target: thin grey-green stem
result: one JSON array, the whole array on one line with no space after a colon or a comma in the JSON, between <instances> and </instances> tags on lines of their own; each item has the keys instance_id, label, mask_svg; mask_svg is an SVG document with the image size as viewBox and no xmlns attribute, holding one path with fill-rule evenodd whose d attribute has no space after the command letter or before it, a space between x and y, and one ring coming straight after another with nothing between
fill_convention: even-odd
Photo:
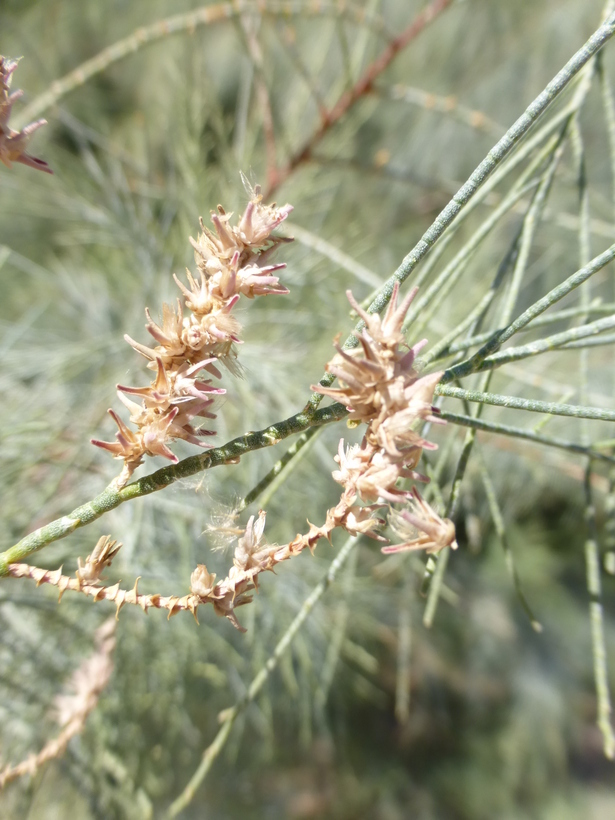
<instances>
[{"instance_id":1,"label":"thin grey-green stem","mask_svg":"<svg viewBox=\"0 0 615 820\"><path fill-rule=\"evenodd\" d=\"M531 137L522 144L517 146L513 154L498 166L489 179L485 182L441 236L418 271L414 280L414 285L420 287L427 278L432 270L463 223L477 207L481 205L500 183L534 152L537 147L553 133L575 110L575 104L574 100L561 111L556 114ZM543 155L544 147L539 154Z\"/></svg>"},{"instance_id":2,"label":"thin grey-green stem","mask_svg":"<svg viewBox=\"0 0 615 820\"><path fill-rule=\"evenodd\" d=\"M463 274L483 241L522 197L538 184L539 180L535 179L520 187L515 187L502 202L480 226L471 238L459 251L420 297L415 299L409 310L403 327L411 327L416 338L421 338L423 331L440 305L444 300Z\"/></svg>"},{"instance_id":3,"label":"thin grey-green stem","mask_svg":"<svg viewBox=\"0 0 615 820\"><path fill-rule=\"evenodd\" d=\"M516 263L522 231L522 227L511 244L508 251L500 263L498 269L490 287L481 300L462 322L430 349L428 353L417 361L417 366L424 368L440 356L442 352L447 350L459 335L466 332L466 338L474 338L477 331L485 317L492 302L498 294L510 267ZM494 331L490 331L485 338L489 338Z\"/></svg>"},{"instance_id":4,"label":"thin grey-green stem","mask_svg":"<svg viewBox=\"0 0 615 820\"><path fill-rule=\"evenodd\" d=\"M597 460L615 464L615 458L599 451L575 442L557 438L540 435L533 431L502 424L486 421L469 416L451 413L447 411L441 411L442 419L457 425L471 428L489 433L527 440L533 443L565 450L574 453L590 457Z\"/></svg>"},{"instance_id":5,"label":"thin grey-green stem","mask_svg":"<svg viewBox=\"0 0 615 820\"><path fill-rule=\"evenodd\" d=\"M271 498L309 451L310 447L305 445L311 444L321 427L317 427L309 430L299 436L269 471L248 493L238 506L238 511L242 511L259 498L261 506L266 509Z\"/></svg>"},{"instance_id":6,"label":"thin grey-green stem","mask_svg":"<svg viewBox=\"0 0 615 820\"><path fill-rule=\"evenodd\" d=\"M615 15L611 15L607 21L601 25L585 44L568 62L492 149L439 215L417 244L404 259L387 284L391 292L395 281L403 282L446 229L454 220L462 209L498 166L563 90L571 80L615 33Z\"/></svg>"},{"instance_id":7,"label":"thin grey-green stem","mask_svg":"<svg viewBox=\"0 0 615 820\"><path fill-rule=\"evenodd\" d=\"M451 355L485 343L494 335L494 331L490 330L456 342L448 341L450 339L454 339L467 329L470 323L464 319L462 330L457 328L445 337L430 350L428 355L421 357L421 361L431 361ZM572 318L580 317L586 314L605 314L610 315L615 313L615 303L599 304L591 304L588 308L576 307L561 310L550 314L537 317L527 326L518 332L525 332Z\"/></svg>"},{"instance_id":8,"label":"thin grey-green stem","mask_svg":"<svg viewBox=\"0 0 615 820\"><path fill-rule=\"evenodd\" d=\"M469 359L453 366L445 371L442 382L446 383L481 370L481 366L485 359L497 350L507 340L526 326L550 307L558 302L597 272L601 270L615 258L615 243L604 252L595 258L587 265L578 270L564 281L550 291L525 311L507 327L494 333L486 344ZM577 329L580 333L583 328Z\"/></svg>"},{"instance_id":9,"label":"thin grey-green stem","mask_svg":"<svg viewBox=\"0 0 615 820\"><path fill-rule=\"evenodd\" d=\"M236 719L257 696L304 623L320 599L332 583L354 548L358 539L351 537L345 543L336 557L332 562L325 576L314 588L289 626L262 668L252 681L244 697L223 714L224 722L214 740L205 750L200 764L183 791L169 808L168 816L173 819L191 802L197 790L204 781L212 766L224 746Z\"/></svg>"},{"instance_id":10,"label":"thin grey-green stem","mask_svg":"<svg viewBox=\"0 0 615 820\"><path fill-rule=\"evenodd\" d=\"M444 510L446 506L442 494L440 483L444 470L450 461L455 444L454 436L448 435L444 446L438 453L438 457L435 467L430 467L427 455L423 455L427 468L426 472L431 480L425 489L425 496L428 501L434 500L440 510ZM423 570L423 577L421 585L421 594L426 595L429 590L429 585L432 581L437 564L434 556L429 556L424 568L417 556L417 572L422 566ZM443 583L441 578L440 589L440 596L446 598L447 587Z\"/></svg>"},{"instance_id":11,"label":"thin grey-green stem","mask_svg":"<svg viewBox=\"0 0 615 820\"><path fill-rule=\"evenodd\" d=\"M427 562L421 588L421 592L428 595L423 620L424 625L428 628L432 626L443 586L444 577L450 554L450 547L446 547L435 556L430 556ZM476 438L476 430L469 424L469 428L464 439L460 456L458 460L445 515L448 518L454 518L460 498L461 485L463 481ZM481 386L486 392L492 373L486 373L480 381ZM478 405L474 419L478 421L484 406Z\"/></svg>"},{"instance_id":12,"label":"thin grey-green stem","mask_svg":"<svg viewBox=\"0 0 615 820\"><path fill-rule=\"evenodd\" d=\"M567 120L547 168L542 176L539 187L534 196L524 220L519 245L519 250L508 290L500 312L500 324L506 324L510 323L517 302L523 279L527 267L535 233L542 215L552 184L554 177L565 147L565 139L568 129L569 120Z\"/></svg>"},{"instance_id":13,"label":"thin grey-green stem","mask_svg":"<svg viewBox=\"0 0 615 820\"><path fill-rule=\"evenodd\" d=\"M575 341L562 345L561 345L559 349L566 350L588 348L596 347L613 344L615 341L615 334L605 334L597 337L583 340Z\"/></svg>"},{"instance_id":14,"label":"thin grey-green stem","mask_svg":"<svg viewBox=\"0 0 615 820\"><path fill-rule=\"evenodd\" d=\"M314 697L315 706L322 716L325 707L346 636L350 611L349 603L356 574L356 567L359 554L359 550L354 550L348 562L346 570L340 584L339 602L336 606L332 618L331 631L319 684Z\"/></svg>"},{"instance_id":15,"label":"thin grey-green stem","mask_svg":"<svg viewBox=\"0 0 615 820\"><path fill-rule=\"evenodd\" d=\"M306 247L310 248L328 259L336 265L352 274L356 279L365 283L372 287L379 288L382 283L382 279L369 269L324 239L294 223L285 222L284 227L293 237Z\"/></svg>"},{"instance_id":16,"label":"thin grey-green stem","mask_svg":"<svg viewBox=\"0 0 615 820\"><path fill-rule=\"evenodd\" d=\"M591 491L591 477L592 467L590 459L585 472L585 493L586 499L585 516L587 528L587 539L585 545L585 552L592 644L595 683L597 698L597 724L602 735L604 754L609 759L615 759L615 735L611 722L612 707L608 681L607 659L605 641L603 611L601 596L600 564L594 504Z\"/></svg>"},{"instance_id":17,"label":"thin grey-green stem","mask_svg":"<svg viewBox=\"0 0 615 820\"><path fill-rule=\"evenodd\" d=\"M572 125L572 142L577 169L579 196L579 265L583 266L589 262L591 257L590 212L584 145L578 114L574 118ZM588 388L589 351L584 347L579 353L580 369L579 379L580 383L579 393L582 404L587 404ZM580 307L585 309L582 319L582 323L587 321L590 302L590 281L578 290ZM590 439L588 426L585 420L581 427L581 437L584 444L588 443ZM595 60L590 65L595 66Z\"/></svg>"},{"instance_id":18,"label":"thin grey-green stem","mask_svg":"<svg viewBox=\"0 0 615 820\"><path fill-rule=\"evenodd\" d=\"M443 582L444 574L448 562L449 552L448 548L436 557L429 556L425 569L421 590L423 595L429 593L425 616L429 625L433 622L438 601L444 587ZM522 227L510 246L509 250L500 264L487 296L495 297L511 264L516 263L518 256L518 250L523 231ZM456 479L461 483L474 441L474 437L471 431L465 437L460 460L458 460ZM468 329L469 335L476 333L485 317L492 298L482 300L479 306L480 310L473 311L472 322ZM489 383L490 376L486 375L481 381L485 391ZM483 407L478 407L476 414L477 419L480 415ZM441 457L437 465L443 466L445 460ZM451 435L449 441L451 449L453 440ZM437 495L441 495L436 484ZM459 474L460 465L463 471Z\"/></svg>"},{"instance_id":19,"label":"thin grey-green stem","mask_svg":"<svg viewBox=\"0 0 615 820\"><path fill-rule=\"evenodd\" d=\"M491 516L496 534L503 551L507 568L512 580L514 589L522 608L527 616L533 629L537 632L542 632L542 626L535 616L524 594L511 547L509 542L505 523L492 480L481 453L479 452L480 472Z\"/></svg>"},{"instance_id":20,"label":"thin grey-green stem","mask_svg":"<svg viewBox=\"0 0 615 820\"><path fill-rule=\"evenodd\" d=\"M615 421L615 411L592 407L588 407L535 400L476 391L467 390L447 385L437 385L436 394L488 405L517 409L525 411L578 418L608 421Z\"/></svg>"},{"instance_id":21,"label":"thin grey-green stem","mask_svg":"<svg viewBox=\"0 0 615 820\"><path fill-rule=\"evenodd\" d=\"M392 100L404 102L430 112L434 111L455 118L472 129L498 136L504 130L502 126L494 121L482 111L471 109L457 102L456 98L440 96L419 88L398 84L391 87L378 87L375 92Z\"/></svg>"},{"instance_id":22,"label":"thin grey-green stem","mask_svg":"<svg viewBox=\"0 0 615 820\"><path fill-rule=\"evenodd\" d=\"M491 288L482 298L476 307L470 311L467 317L437 343L423 356L417 361L422 367L426 367L434 361L440 358L448 357L452 352L465 351L471 346L471 339L466 340L458 343L456 351L452 350L454 340L474 326L479 317L484 316L496 295L497 291ZM487 339L491 337L494 331L490 331L486 334L479 334Z\"/></svg>"},{"instance_id":23,"label":"thin grey-green stem","mask_svg":"<svg viewBox=\"0 0 615 820\"><path fill-rule=\"evenodd\" d=\"M604 540L605 550L609 552L615 551L615 467L612 467L609 472L609 478L608 491L605 500L605 519Z\"/></svg>"},{"instance_id":24,"label":"thin grey-green stem","mask_svg":"<svg viewBox=\"0 0 615 820\"><path fill-rule=\"evenodd\" d=\"M612 330L615 326L615 314L594 322L569 329L518 347L512 347L498 353L488 356L479 364L474 372L480 372L487 369L497 368L507 363L520 360L554 350L558 349L565 345L594 336L598 335L607 330Z\"/></svg>"},{"instance_id":25,"label":"thin grey-green stem","mask_svg":"<svg viewBox=\"0 0 615 820\"><path fill-rule=\"evenodd\" d=\"M425 294L416 299L411 306L404 323L404 327L412 326L416 338L420 338L425 327L463 274L467 266L483 241L522 197L537 185L529 208L524 217L523 228L519 242L515 242L515 267L509 291L515 296L519 286L514 284L524 270L532 243L534 227L541 212L563 150L562 142L570 119L567 119L559 135L553 137L528 167L499 206L482 224L428 288ZM548 157L549 164L539 177L532 179L534 174Z\"/></svg>"},{"instance_id":26,"label":"thin grey-green stem","mask_svg":"<svg viewBox=\"0 0 615 820\"><path fill-rule=\"evenodd\" d=\"M539 155L540 161L551 154L550 162L541 179L540 185L525 216L520 236L513 244L510 253L514 255L515 263L512 279L507 298L502 308L500 318L501 324L508 324L517 301L523 275L526 268L535 231L539 220L542 215L555 172L561 158L565 145L564 141L572 120L569 116L564 122L559 136L552 139ZM574 118L586 96L590 86L589 66L585 66L583 73L579 75L579 85L573 101ZM433 360L440 350L445 349L446 344L441 344L432 351L429 360ZM488 293L483 301L488 304L495 288L492 288L492 292ZM480 303L479 308L484 308Z\"/></svg>"},{"instance_id":27,"label":"thin grey-green stem","mask_svg":"<svg viewBox=\"0 0 615 820\"><path fill-rule=\"evenodd\" d=\"M181 479L224 464L236 463L245 453L271 446L292 435L314 427L334 422L346 416L348 411L342 404L333 404L310 416L300 413L258 432L253 432L237 438L220 447L212 449L202 454L187 458L173 465L159 470L120 489L113 483L95 498L66 515L34 531L0 555L0 577L8 574L8 564L22 560L32 553L68 535L76 529L88 525L106 513L123 503L158 491Z\"/></svg>"},{"instance_id":28,"label":"thin grey-green stem","mask_svg":"<svg viewBox=\"0 0 615 820\"><path fill-rule=\"evenodd\" d=\"M524 218L520 236L515 241L513 247L517 250L508 296L501 308L498 317L501 324L508 324L514 308L528 262L533 238L545 206L556 169L562 155L564 144L563 140L567 129L567 121L557 143L553 147L553 155L541 178L540 184L534 195ZM435 616L451 548L447 547L438 554L434 571L432 562L428 563L423 581L424 588L428 582L430 573L433 573L423 620L425 627L431 627ZM465 437L460 458L458 462L446 514L447 518L454 518L459 501L461 486L476 439L476 429L470 427ZM492 373L486 373L480 381L480 392L486 392L489 385ZM484 404L479 404L474 417L478 421L483 409ZM496 281L501 280L498 274Z\"/></svg>"},{"instance_id":29,"label":"thin grey-green stem","mask_svg":"<svg viewBox=\"0 0 615 820\"><path fill-rule=\"evenodd\" d=\"M603 108L608 138L610 162L611 174L611 184L613 208L613 213L615 217L615 105L612 88L608 74L604 66L603 54L600 54L598 62L598 67L600 79L602 95Z\"/></svg>"},{"instance_id":30,"label":"thin grey-green stem","mask_svg":"<svg viewBox=\"0 0 615 820\"><path fill-rule=\"evenodd\" d=\"M404 562L404 579L398 617L398 645L396 671L395 704L394 712L398 723L403 726L407 723L410 716L412 627L411 609L414 596L414 573L410 562Z\"/></svg>"},{"instance_id":31,"label":"thin grey-green stem","mask_svg":"<svg viewBox=\"0 0 615 820\"><path fill-rule=\"evenodd\" d=\"M537 433L541 432L549 423L553 419L553 415L545 414L533 425L532 430ZM559 404L563 404L576 393L576 388L571 387L562 394Z\"/></svg>"},{"instance_id":32,"label":"thin grey-green stem","mask_svg":"<svg viewBox=\"0 0 615 820\"><path fill-rule=\"evenodd\" d=\"M444 577L450 555L450 547L446 547L434 557L430 556L427 562L421 588L421 592L428 595L422 623L428 628L432 627L444 583ZM461 495L461 487L469 461L476 439L476 430L470 426L465 436L460 456L458 460L445 515L448 518L453 518L456 512ZM486 390L492 374L488 373L480 379L482 385ZM480 404L474 417L477 422L483 408Z\"/></svg>"},{"instance_id":33,"label":"thin grey-green stem","mask_svg":"<svg viewBox=\"0 0 615 820\"><path fill-rule=\"evenodd\" d=\"M442 588L451 548L447 547L439 552L436 563L428 562L422 584L423 593L428 587L428 595L422 622L426 628L432 628ZM476 435L475 430L470 429L466 435L458 461L445 516L451 519L455 514L459 503L461 486L473 447Z\"/></svg>"}]
</instances>

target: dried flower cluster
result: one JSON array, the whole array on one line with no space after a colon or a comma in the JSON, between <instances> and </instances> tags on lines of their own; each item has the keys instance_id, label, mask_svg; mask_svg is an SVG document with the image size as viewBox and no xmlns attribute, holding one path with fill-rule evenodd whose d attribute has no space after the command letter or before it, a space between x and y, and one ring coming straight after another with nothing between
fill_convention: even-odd
<instances>
[{"instance_id":1,"label":"dried flower cluster","mask_svg":"<svg viewBox=\"0 0 615 820\"><path fill-rule=\"evenodd\" d=\"M424 448L436 448L413 429L418 421L442 422L432 404L435 387L443 374L439 372L421 377L413 366L416 355L426 342L422 341L409 350L405 349L402 325L416 289L398 307L397 302L399 287L395 285L389 306L383 319L362 310L348 291L349 301L366 324L359 337L360 347L354 352L345 352L336 341L337 357L326 367L340 382L340 388L313 386L314 390L340 401L349 409L349 419L368 424L362 443L345 450L342 439L337 458L339 469L332 475L344 488L339 503L328 511L323 527L311 525L307 534L297 536L285 546L269 545L264 541L265 513L261 511L257 520L252 516L234 551L233 565L227 578L218 583L204 565L199 565L191 576L192 597L186 596L186 608L194 610L197 603L211 602L218 614L227 616L239 627L233 609L250 601L249 593L257 586L259 574L315 545L323 537L330 539L333 530L340 527L353 535L363 534L384 541L375 531L385 522L374 514L387 503L402 503L408 508L394 515L397 529L405 539L404 543L384 548L387 552L414 549L436 552L447 546L456 548L454 523L441 518L421 497L415 487L408 492L396 486L401 478L427 482L427 478L414 470ZM416 530L419 537L408 538Z\"/></svg>"},{"instance_id":2,"label":"dried flower cluster","mask_svg":"<svg viewBox=\"0 0 615 820\"><path fill-rule=\"evenodd\" d=\"M398 487L399 479L426 482L427 478L415 470L423 449L435 449L436 445L422 438L415 430L418 421L443 423L432 404L435 387L443 375L439 372L420 377L414 366L416 355L426 343L424 339L408 350L404 350L403 321L417 289L412 290L398 307L397 300L399 287L396 283L384 318L364 312L348 291L348 300L366 325L359 337L359 347L352 351L344 351L336 341L337 355L327 368L340 382L339 389L317 386L313 389L342 403L348 408L350 418L368 424L362 443L346 448L342 439L336 459L340 467L332 477L345 488L339 503L328 515L353 534L364 533L371 536L377 521L370 514L384 502L407 504L410 508L394 515L395 520L404 522L405 543L383 548L384 553L418 548L434 553L447 546L456 547L454 524L449 520L440 518L414 488L410 491ZM409 525L422 534L409 540ZM367 502L366 506L356 505L357 500Z\"/></svg>"},{"instance_id":3,"label":"dried flower cluster","mask_svg":"<svg viewBox=\"0 0 615 820\"><path fill-rule=\"evenodd\" d=\"M41 119L24 127L21 131L15 131L9 125L9 119L11 115L13 105L24 93L20 90L10 92L12 76L19 63L0 56L0 161L10 169L14 161L48 173L53 173L47 163L26 153L26 148L32 135L37 129L46 124L46 120Z\"/></svg>"},{"instance_id":4,"label":"dried flower cluster","mask_svg":"<svg viewBox=\"0 0 615 820\"><path fill-rule=\"evenodd\" d=\"M66 692L57 696L55 703L56 718L61 730L60 734L48 742L38 754L33 754L18 765L6 767L0 774L0 790L7 783L26 774L33 775L45 763L63 754L70 739L82 731L88 716L97 704L101 693L109 682L113 668L112 654L115 646L115 620L112 618L105 621L95 633L95 650L73 674Z\"/></svg>"},{"instance_id":5,"label":"dried flower cluster","mask_svg":"<svg viewBox=\"0 0 615 820\"><path fill-rule=\"evenodd\" d=\"M392 504L403 505L400 511L390 509L389 520L402 543L382 548L385 553L419 549L434 553L446 547L457 548L454 523L438 515L415 488L406 491L397 485L400 479L427 482L427 478L416 471L422 450L436 446L420 436L414 428L419 421L442 422L432 404L435 387L442 375L438 372L421 377L414 367L415 356L426 342L420 342L409 350L405 348L402 327L405 315L416 291L411 292L401 305L397 306L398 290L396 285L384 319L364 312L348 292L348 298L365 323L357 349L347 353L336 343L337 355L326 369L339 379L339 388L313 387L318 391L341 402L348 408L350 419L368 424L361 444L346 448L342 439L336 459L340 467L332 475L344 488L337 505L328 511L323 527L310 524L309 531L282 545L269 545L264 538L266 512L250 518L235 547L232 566L226 578L220 581L201 563L191 574L191 593L182 597L139 593L137 582L132 590L121 589L118 583L106 588L99 583L101 573L120 548L107 537L101 538L84 565L80 560L76 578L22 564L12 564L8 570L14 577L27 577L56 586L62 595L67 588L101 600L114 601L118 612L125 604L167 609L170 617L180 611L191 611L195 617L199 606L208 603L240 629L235 613L235 608L250 602L260 574L301 553L306 547L312 551L320 538L330 539L335 528L342 528L353 535L364 534L381 541L387 540L376 532L386 522L378 516L378 511ZM203 266L214 270L222 255L220 247L216 256L205 257L215 238L206 232L201 239ZM217 273L203 273L201 282L207 284ZM277 281L267 283L281 293ZM219 237L223 232L214 220Z\"/></svg>"},{"instance_id":6,"label":"dried flower cluster","mask_svg":"<svg viewBox=\"0 0 615 820\"><path fill-rule=\"evenodd\" d=\"M96 584L101 579L101 575L105 568L111 565L112 560L117 554L122 546L108 536L102 536L97 543L91 554L87 556L85 563L83 563L81 558L78 558L78 569L76 573L76 577L80 583Z\"/></svg>"},{"instance_id":7,"label":"dried flower cluster","mask_svg":"<svg viewBox=\"0 0 615 820\"><path fill-rule=\"evenodd\" d=\"M251 198L237 225L231 225L232 214L227 214L221 206L212 214L213 232L201 222L202 232L196 241L191 238L198 272L196 277L187 271L188 287L173 276L184 297L184 305L190 312L187 316L179 298L176 307L164 304L161 325L155 323L146 308L147 329L157 343L156 347L147 347L126 336L128 343L149 361L148 367L156 372L155 378L148 387L133 387L118 385L118 396L130 412L130 421L137 429L133 432L113 410L108 410L119 428L115 442L91 441L125 462L117 483L122 487L147 455L159 455L177 463L177 458L168 445L172 440L181 439L200 446L207 446L202 439L215 433L194 424L194 419L214 419L211 409L215 396L225 393L224 389L213 386L210 379L199 377L203 371L217 378L221 377L216 360L231 368L235 356L234 345L240 342L241 325L232 312L241 295L248 297L289 293L274 274L285 264L263 265L279 244L292 240L271 235L292 210L290 204L279 208L263 205L259 185L250 190Z\"/></svg>"}]
</instances>

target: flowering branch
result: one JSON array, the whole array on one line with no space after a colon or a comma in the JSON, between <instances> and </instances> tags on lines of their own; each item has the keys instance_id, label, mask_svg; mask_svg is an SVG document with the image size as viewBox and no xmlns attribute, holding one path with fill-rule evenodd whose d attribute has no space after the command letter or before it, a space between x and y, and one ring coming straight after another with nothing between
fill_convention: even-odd
<instances>
[{"instance_id":1,"label":"flowering branch","mask_svg":"<svg viewBox=\"0 0 615 820\"><path fill-rule=\"evenodd\" d=\"M349 301L367 325L359 337L360 348L352 355L342 350L336 341L337 355L326 367L339 378L340 388L316 388L346 407L351 423L368 423L362 443L345 449L342 439L336 459L340 469L333 472L333 478L344 487L339 502L327 512L323 526L310 525L307 534L299 534L285 545L271 545L264 541L265 512L250 518L243 534L237 541L232 566L226 578L220 582L200 563L190 577L190 593L181 597L139 594L137 580L132 590L121 589L119 583L105 588L98 583L102 572L120 548L107 537L102 538L83 566L80 560L75 579L61 574L61 570L51 571L12 562L7 571L12 577L26 577L58 587L61 596L67 589L88 595L95 600L113 600L118 612L126 604L139 605L146 613L151 607L167 609L170 617L180 611L190 611L195 617L199 606L211 602L217 615L226 616L238 629L243 630L236 618L235 609L252 601L251 592L258 587L258 576L309 548L311 552L322 537L330 540L334 529L343 528L353 537L362 534L383 541L377 531L385 522L374 513L389 504L408 504L408 509L395 514L396 528L405 543L384 549L388 552L420 549L435 553L446 547L457 548L454 523L447 519L441 519L416 490L406 491L397 486L400 479L427 482L427 478L414 470L424 448L435 449L436 445L422 438L414 428L419 421L440 422L439 412L432 404L435 387L443 374L439 372L420 377L413 365L417 353L426 343L425 339L408 350L402 332L403 321L416 289L397 307L397 286L384 318L366 314L348 291Z\"/></svg>"}]
</instances>

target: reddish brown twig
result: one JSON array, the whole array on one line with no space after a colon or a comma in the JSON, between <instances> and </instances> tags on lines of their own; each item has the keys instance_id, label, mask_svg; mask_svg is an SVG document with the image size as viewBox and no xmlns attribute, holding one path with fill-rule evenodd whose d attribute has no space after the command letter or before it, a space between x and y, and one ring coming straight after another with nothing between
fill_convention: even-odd
<instances>
[{"instance_id":1,"label":"reddish brown twig","mask_svg":"<svg viewBox=\"0 0 615 820\"><path fill-rule=\"evenodd\" d=\"M343 94L331 109L321 113L321 123L302 147L290 159L286 165L279 169L275 183L270 183L265 196L268 200L281 184L294 172L296 168L310 159L313 150L335 123L339 121L354 105L357 101L370 92L375 81L386 69L397 55L404 49L433 21L452 4L453 0L432 0L414 19L404 31L390 42L376 59L370 64L354 86Z\"/></svg>"}]
</instances>

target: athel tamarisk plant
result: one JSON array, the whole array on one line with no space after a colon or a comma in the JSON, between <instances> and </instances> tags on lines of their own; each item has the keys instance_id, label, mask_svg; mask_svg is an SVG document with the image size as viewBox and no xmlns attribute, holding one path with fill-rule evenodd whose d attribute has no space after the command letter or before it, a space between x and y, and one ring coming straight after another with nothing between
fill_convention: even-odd
<instances>
[{"instance_id":1,"label":"athel tamarisk plant","mask_svg":"<svg viewBox=\"0 0 615 820\"><path fill-rule=\"evenodd\" d=\"M417 291L416 287L398 304L399 284L395 282L384 318L364 311L348 291L348 298L364 325L357 337L359 346L346 350L336 342L336 354L325 370L339 381L340 387L312 386L316 393L338 400L332 419L347 415L350 425L366 425L362 443L346 447L341 439L333 478L344 488L338 503L327 512L326 520L282 545L268 543L265 534L266 511L250 517L234 548L233 563L226 578L219 580L202 563L191 572L189 593L176 595L140 594L137 581L131 590L103 583L102 574L123 546L110 536L102 536L84 562L80 558L74 577L13 560L7 564L7 575L57 587L61 596L69 590L115 604L117 613L125 604L166 609L169 617L183 610L196 615L198 607L207 603L242 630L234 609L250 602L262 573L314 546L339 528L354 536L365 535L383 542L384 513L391 513L404 542L382 548L384 553L421 549L434 554L446 547L457 548L454 523L442 517L422 498L416 487L402 488L399 481L426 482L430 480L417 470L423 449L437 449L416 430L421 422L442 423L432 398L443 371L420 376L414 362L426 339L409 348L402 326ZM212 378L222 379L221 367L233 374L242 326L232 310L242 298L289 294L276 275L286 264L267 264L279 246L293 240L273 233L293 210L291 205L264 204L260 186L253 187L243 178L250 198L242 215L237 220L221 206L211 215L212 231L201 221L202 233L192 243L198 273L187 272L187 285L173 275L182 296L175 306L163 304L161 324L157 324L146 307L147 329L157 344L151 348L126 336L126 341L146 359L155 376L147 387L118 386L117 395L129 412L131 428L114 409L108 410L118 428L114 443L93 439L92 443L113 455L123 466L109 491L120 493L146 456L161 456L176 464L178 459L169 446L177 438L206 449L204 439L216 434L202 425L216 418L211 405L225 390L212 384ZM48 165L25 154L25 140L43 120L17 133L8 128L8 113L16 96L7 93L15 62L2 60L5 105L3 159L22 162L47 171ZM5 770L4 781L34 768L52 755L47 748L25 764ZM103 666L94 664L94 678L107 677L107 652ZM51 748L58 754L67 744L67 731ZM86 671L80 677L90 682Z\"/></svg>"},{"instance_id":2,"label":"athel tamarisk plant","mask_svg":"<svg viewBox=\"0 0 615 820\"><path fill-rule=\"evenodd\" d=\"M426 603L423 624L432 626L452 550L463 557L468 526L460 513L470 460L520 604L536 633L542 628L523 594L489 464L476 445L478 433L501 437L514 448L524 442L583 459L587 578L599 726L606 756L615 757L600 584L600 552L593 494L597 485L605 494L609 532L615 531L615 460L613 440L590 435L588 422L615 422L613 408L589 405L588 348L615 344L611 262L615 259L615 244L593 256L580 114L593 86L599 83L609 131L612 170L615 174L615 102L598 56L615 31L615 7L607 2L600 26L498 141L388 279L364 301L344 287L354 326L343 342L338 327L330 329L334 348L318 383L305 379L306 405L294 415L220 444L215 427L241 368L242 336L241 312L262 298L290 296L292 279L280 257L294 238L321 249L322 242L287 219L302 203L275 205L281 186L314 156L321 140L364 96L378 91L377 81L398 54L452 3L448 0L432 0L401 35L389 35L383 51L330 109L319 99L319 123L307 141L280 163L258 40L243 3L215 5L144 28L61 80L25 110L32 120L70 91L149 41L235 17L241 25L254 71L256 95L262 105L267 165L263 188L241 175L245 195L238 215L218 205L191 241L195 264L183 274L173 273L175 299L156 310L144 304L148 337L123 336L143 369L138 384L117 384L118 404L108 411L116 427L113 441L102 426L90 432L93 453L117 461L117 475L99 494L55 520L33 527L0 555L0 578L8 587L14 578L57 589L58 599L73 592L115 612L95 633L95 652L83 662L54 704L60 733L23 762L6 763L0 774L0 787L60 755L82 727L112 675L117 623L124 606L165 610L167 617L190 612L189 629L216 613L243 633L247 622L238 608L267 601L268 590L285 580L275 569L326 539L334 548L333 562L242 697L219 717L222 725L188 785L168 811L176 817L192 799L242 711L255 697L352 551L363 538L386 565L419 567ZM193 562L177 590L142 593L138 580L110 583L104 575L128 539L110 526L70 568L36 566L34 555L119 507L211 469L233 464L295 435L297 440L253 490L234 506L228 566L221 574L215 561ZM239 515L298 460L297 453L320 430L339 421L347 427L330 459L330 474L339 487L320 518L307 509L305 528L282 539L268 539L267 504L240 522ZM550 195L566 162L572 163L580 204L573 221L578 234L578 263L524 292L538 228L546 220L558 221ZM578 404L490 392L491 379L508 365L520 370L544 355L581 356L582 385ZM0 57L0 160L13 173L52 169L25 151L42 118L20 128L8 124L20 92L10 91L18 61ZM497 266L479 274L462 311L444 312L445 299L465 288L481 244L511 214L518 221ZM482 417L489 405L522 414L543 414L537 426L515 425ZM396 86L389 99L423 100L423 107L449 112L457 103ZM543 426L556 416L583 420L582 434L570 439L544 433ZM455 113L470 127L485 130L487 118L459 106ZM290 15L288 4L262 3L263 13ZM343 4L332 11L365 23L365 15ZM465 220L481 205L492 209L479 224ZM463 401L464 413L451 413L444 401ZM510 339L534 331L531 341L511 347ZM526 385L546 384L524 371ZM187 445L196 449L187 458L176 455ZM387 165L388 157L380 153L375 166ZM559 105L547 120L546 113L556 99ZM320 13L320 3L304 13Z\"/></svg>"}]
</instances>

